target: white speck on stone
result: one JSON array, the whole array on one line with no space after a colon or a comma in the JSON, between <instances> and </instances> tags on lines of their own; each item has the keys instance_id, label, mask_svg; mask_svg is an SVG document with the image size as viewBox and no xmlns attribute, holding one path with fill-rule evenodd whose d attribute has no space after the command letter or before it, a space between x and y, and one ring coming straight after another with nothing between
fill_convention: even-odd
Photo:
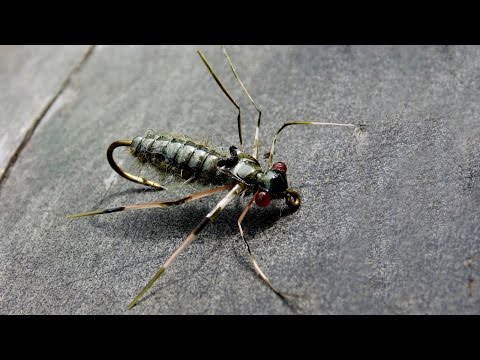
<instances>
[{"instance_id":1,"label":"white speck on stone","mask_svg":"<svg viewBox=\"0 0 480 360\"><path fill-rule=\"evenodd\" d=\"M7 144L8 136L9 135L5 134L1 137L0 142L0 164L2 164L7 161L6 160L7 156L9 152L7 148Z\"/></svg>"},{"instance_id":2,"label":"white speck on stone","mask_svg":"<svg viewBox=\"0 0 480 360\"><path fill-rule=\"evenodd\" d=\"M112 185L116 183L118 175L115 171L112 171L109 177L104 179L103 182L105 186L105 189L108 190Z\"/></svg>"}]
</instances>

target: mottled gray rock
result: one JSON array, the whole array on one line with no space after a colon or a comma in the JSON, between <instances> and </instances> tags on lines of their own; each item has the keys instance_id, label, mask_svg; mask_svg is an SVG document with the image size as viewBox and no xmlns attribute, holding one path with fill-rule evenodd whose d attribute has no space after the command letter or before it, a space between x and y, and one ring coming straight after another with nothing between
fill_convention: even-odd
<instances>
[{"instance_id":1,"label":"mottled gray rock","mask_svg":"<svg viewBox=\"0 0 480 360\"><path fill-rule=\"evenodd\" d=\"M236 219L247 199L229 206L177 260L131 313L354 314L480 313L479 272L480 252L480 164L479 79L480 47L463 46L237 46L227 47L246 86L262 109L262 152L266 152L274 131L286 120L295 119L368 124L361 135L345 128L289 127L280 137L276 159L287 163L290 184L302 194L303 204L295 214L287 212L283 201L264 209L254 208L244 222L245 233L262 268L281 291L300 295L290 307L274 295L254 274L239 238ZM238 144L235 109L222 94L195 53L196 47L97 46L44 118L1 187L0 313L127 313L126 306L180 242L221 196L172 208L125 212L71 221L63 216L94 209L178 197L199 189L197 185L173 185L168 193L146 190L117 176L106 162L105 149L114 140L141 135L149 129L190 134L223 146ZM204 47L205 55L245 110L244 136L250 149L256 112L235 82L218 47ZM138 166L119 151L120 162L134 172ZM3 76L16 77L14 70Z\"/></svg>"}]
</instances>

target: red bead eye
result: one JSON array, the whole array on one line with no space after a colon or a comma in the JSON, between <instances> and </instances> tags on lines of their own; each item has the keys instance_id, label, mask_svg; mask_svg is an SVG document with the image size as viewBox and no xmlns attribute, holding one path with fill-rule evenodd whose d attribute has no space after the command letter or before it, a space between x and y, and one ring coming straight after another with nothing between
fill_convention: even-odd
<instances>
[{"instance_id":1,"label":"red bead eye","mask_svg":"<svg viewBox=\"0 0 480 360\"><path fill-rule=\"evenodd\" d=\"M261 191L257 191L257 192L254 196L255 203L260 207L264 207L268 206L271 200L270 196L267 192Z\"/></svg>"},{"instance_id":2,"label":"red bead eye","mask_svg":"<svg viewBox=\"0 0 480 360\"><path fill-rule=\"evenodd\" d=\"M272 169L278 170L284 172L288 171L287 170L287 167L285 163L281 162L276 162L278 163L273 164Z\"/></svg>"}]
</instances>

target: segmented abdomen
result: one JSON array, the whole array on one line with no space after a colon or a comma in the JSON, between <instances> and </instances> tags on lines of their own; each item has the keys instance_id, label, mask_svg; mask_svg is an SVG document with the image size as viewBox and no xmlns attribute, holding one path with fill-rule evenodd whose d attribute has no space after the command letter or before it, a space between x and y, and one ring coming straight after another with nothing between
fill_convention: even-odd
<instances>
[{"instance_id":1,"label":"segmented abdomen","mask_svg":"<svg viewBox=\"0 0 480 360\"><path fill-rule=\"evenodd\" d=\"M225 183L228 179L217 170L217 164L219 160L224 159L228 157L227 153L209 146L200 143L184 136L176 136L169 134L156 134L150 131L143 137L137 137L133 139L130 147L133 156L137 157L139 161L149 163L161 170L165 170L172 171L183 178L188 179L192 178L205 183Z\"/></svg>"}]
</instances>

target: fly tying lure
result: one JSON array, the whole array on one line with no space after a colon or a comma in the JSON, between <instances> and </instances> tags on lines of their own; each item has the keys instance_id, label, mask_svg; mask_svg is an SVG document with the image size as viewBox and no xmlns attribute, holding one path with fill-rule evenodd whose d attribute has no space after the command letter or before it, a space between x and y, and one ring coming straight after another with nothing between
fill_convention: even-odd
<instances>
[{"instance_id":1,"label":"fly tying lure","mask_svg":"<svg viewBox=\"0 0 480 360\"><path fill-rule=\"evenodd\" d=\"M267 207L273 199L284 199L287 205L294 211L298 209L301 203L300 195L287 184L287 165L282 162L273 162L275 145L280 132L286 127L296 125L313 125L347 127L361 130L366 125L305 121L295 121L285 122L275 133L268 155L268 170L263 170L258 160L259 134L262 113L252 98L238 75L227 51L223 47L223 53L236 80L258 113L252 155L248 154L244 149L241 128L241 112L240 107L230 94L208 62L201 51L197 51L204 64L222 91L238 111L237 119L240 149L232 145L227 152L215 147L206 145L189 137L149 131L143 137L139 136L129 140L116 140L107 148L107 159L112 168L121 176L131 181L161 190L167 190L162 184L129 173L120 167L113 158L113 151L119 147L129 147L130 153L142 163L148 163L162 172L167 168L183 178L205 184L214 184L218 186L208 190L195 193L176 200L152 202L98 210L67 216L69 218L75 218L137 209L162 208L178 205L224 191L229 191L217 204L197 225L163 264L147 284L129 304L128 309L134 307L157 280L173 262L198 236L205 227L212 222L231 201L242 195L252 195L251 199L241 212L237 221L240 234L254 269L258 275L269 287L276 294L283 299L285 295L276 289L257 263L244 236L241 224L247 213L255 204L260 207Z\"/></svg>"}]
</instances>

